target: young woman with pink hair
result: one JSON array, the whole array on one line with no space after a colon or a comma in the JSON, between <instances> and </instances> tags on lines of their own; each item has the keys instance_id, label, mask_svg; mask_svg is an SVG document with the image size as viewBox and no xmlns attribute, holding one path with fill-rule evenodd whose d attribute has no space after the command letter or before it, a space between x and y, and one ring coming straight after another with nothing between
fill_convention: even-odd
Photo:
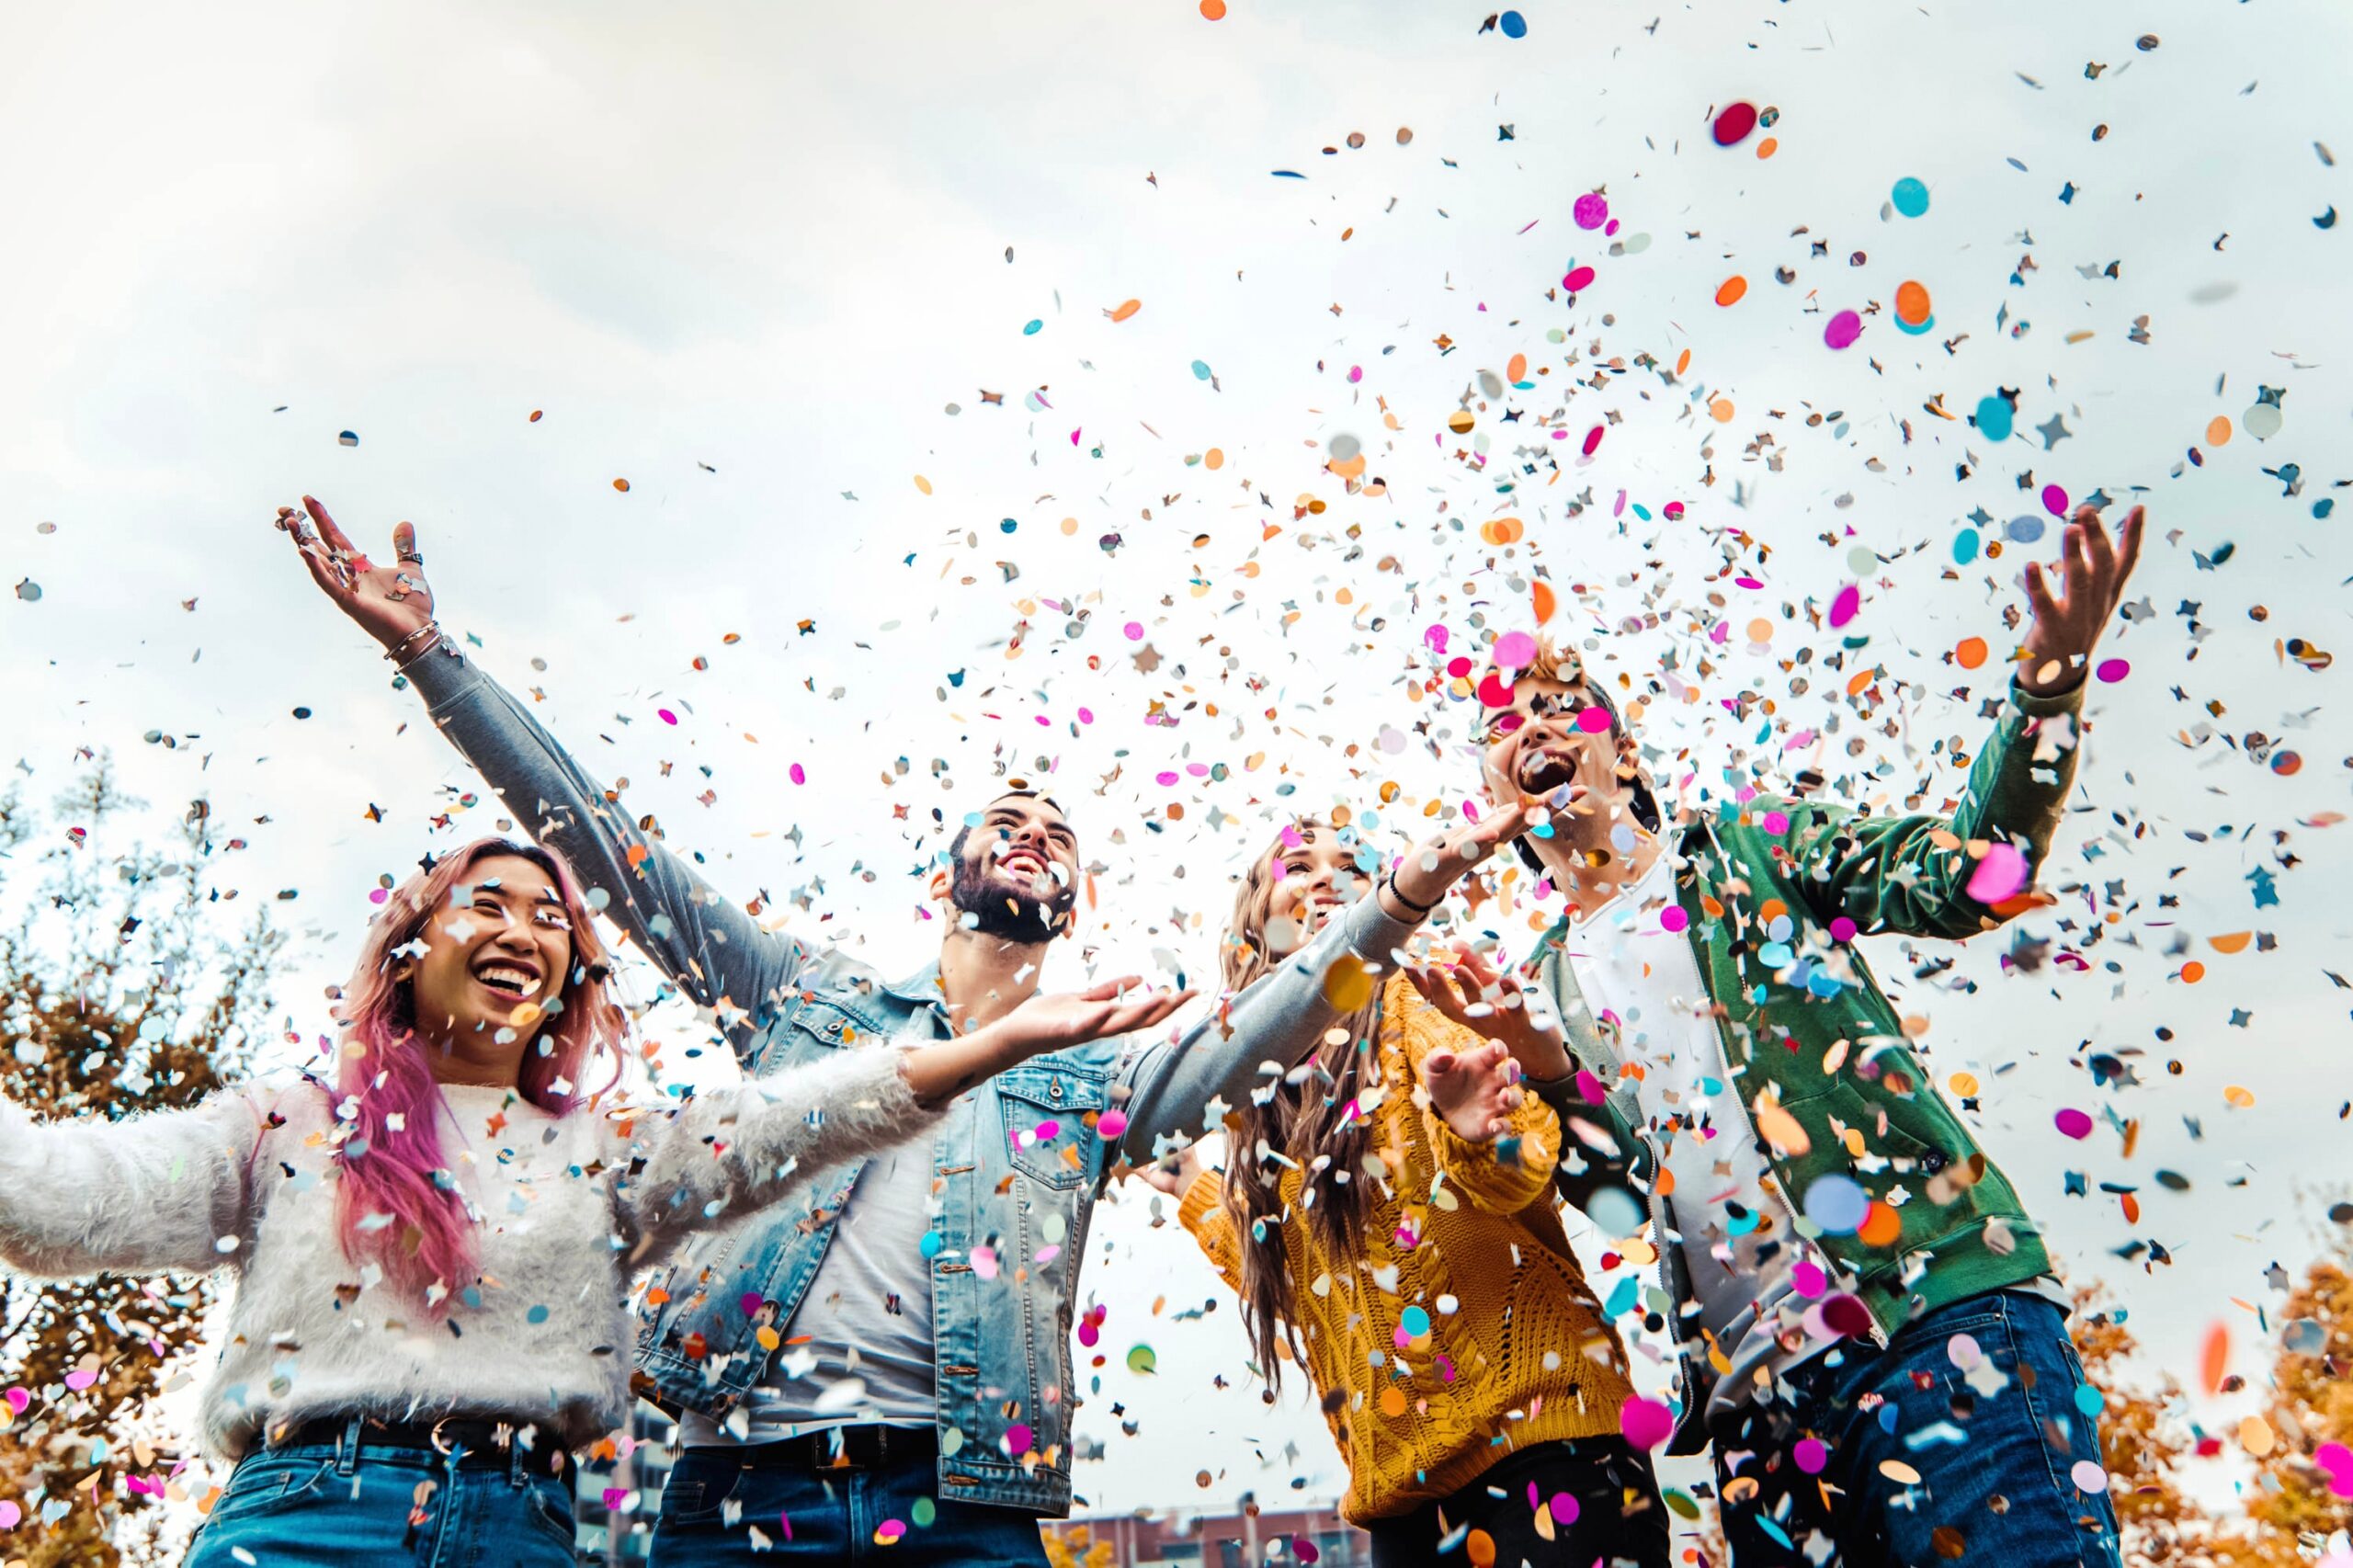
<instances>
[{"instance_id":1,"label":"young woman with pink hair","mask_svg":"<svg viewBox=\"0 0 2353 1568\"><path fill-rule=\"evenodd\" d=\"M192 1542L188 1568L314 1568L398 1561L536 1568L574 1562L571 1452L623 1425L630 1405L631 1280L695 1231L727 1224L827 1166L925 1131L955 1095L1035 1053L1159 1023L1188 994L1128 994L1132 980L1033 1000L984 1029L916 1049L843 1049L823 1062L648 1107L610 1099L629 1021L610 994L607 955L572 872L546 849L485 838L443 857L393 892L373 923L336 1012L343 1031L331 1067L279 1087L222 1091L190 1108L116 1121L89 1118L40 1124L0 1097L0 1260L28 1274L228 1269L237 1277L222 1351L202 1396L203 1448L236 1467Z\"/></svg>"}]
</instances>

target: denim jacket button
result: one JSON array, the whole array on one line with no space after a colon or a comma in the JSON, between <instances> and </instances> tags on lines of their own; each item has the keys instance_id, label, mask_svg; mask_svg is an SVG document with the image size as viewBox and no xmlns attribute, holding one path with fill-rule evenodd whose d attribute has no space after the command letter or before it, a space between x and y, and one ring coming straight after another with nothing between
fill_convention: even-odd
<instances>
[{"instance_id":1,"label":"denim jacket button","mask_svg":"<svg viewBox=\"0 0 2353 1568\"><path fill-rule=\"evenodd\" d=\"M1050 1085L1050 1098L1059 1102L1063 1096L1063 1089L1062 1080L1058 1077L1051 1080Z\"/></svg>"}]
</instances>

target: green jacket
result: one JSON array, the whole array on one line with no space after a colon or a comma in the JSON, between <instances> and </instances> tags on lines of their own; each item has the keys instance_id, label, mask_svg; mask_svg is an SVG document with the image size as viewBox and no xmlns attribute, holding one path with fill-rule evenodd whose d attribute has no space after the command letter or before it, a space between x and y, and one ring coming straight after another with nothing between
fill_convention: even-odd
<instances>
[{"instance_id":1,"label":"green jacket","mask_svg":"<svg viewBox=\"0 0 2353 1568\"><path fill-rule=\"evenodd\" d=\"M2046 856L2073 780L2082 690L2040 699L2012 688L1992 738L1977 756L1953 815L1870 816L1825 801L1758 796L1688 824L1674 833L1676 886L1694 955L1719 1012L1725 1054L1753 1125L1760 1104L1778 1106L1804 1135L1793 1138L1779 1117L1760 1124L1774 1180L1791 1207L1778 1219L1809 1239L1836 1282L1868 1308L1880 1343L1912 1317L1969 1296L2026 1282L2050 1271L2049 1255L2013 1187L1940 1096L1860 952L1831 929L1843 917L1861 935L1891 932L1961 940L2007 918L1970 893L1977 847L2006 844L2024 857L2023 876L1993 877L2023 892ZM1657 1152L1657 1131L1645 1128L1610 1035L1586 1010L1561 948L1565 919L1546 935L1536 961L1563 1020L1571 1053L1595 1080L1535 1085L1567 1114L1593 1117L1596 1089L1620 1144L1640 1158ZM1893 1244L1869 1245L1856 1234L1827 1234L1802 1215L1808 1187L1833 1172L1853 1178L1876 1201L1899 1185L1908 1191ZM1670 1294L1682 1294L1670 1238L1657 1237Z\"/></svg>"}]
</instances>

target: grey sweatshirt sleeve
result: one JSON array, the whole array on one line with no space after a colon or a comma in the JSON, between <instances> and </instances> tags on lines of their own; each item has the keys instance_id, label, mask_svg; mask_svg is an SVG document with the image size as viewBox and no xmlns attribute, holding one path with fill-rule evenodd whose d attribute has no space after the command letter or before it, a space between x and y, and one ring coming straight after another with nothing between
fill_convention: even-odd
<instances>
[{"instance_id":1,"label":"grey sweatshirt sleeve","mask_svg":"<svg viewBox=\"0 0 2353 1568\"><path fill-rule=\"evenodd\" d=\"M1216 1099L1232 1108L1244 1102L1256 1085L1262 1062L1273 1060L1287 1071L1340 1016L1325 993L1324 975L1345 952L1387 969L1392 949L1401 947L1420 922L1389 916L1373 892L1361 898L1324 926L1313 941L1258 979L1226 1006L1196 1024L1176 1041L1157 1040L1123 1060L1119 1080L1128 1095L1122 1108L1129 1123L1120 1136L1121 1155L1137 1165L1154 1159L1172 1132L1213 1128L1215 1117L1204 1108Z\"/></svg>"},{"instance_id":2,"label":"grey sweatshirt sleeve","mask_svg":"<svg viewBox=\"0 0 2353 1568\"><path fill-rule=\"evenodd\" d=\"M732 1004L725 1025L740 1057L757 1036L756 1016L795 981L808 950L790 936L764 932L745 911L719 894L665 845L646 839L625 810L614 802L515 698L445 642L402 670L426 702L429 717L539 842L563 855L582 880L609 899L605 912L626 929L641 950L681 990L705 1007Z\"/></svg>"},{"instance_id":3,"label":"grey sweatshirt sleeve","mask_svg":"<svg viewBox=\"0 0 2353 1568\"><path fill-rule=\"evenodd\" d=\"M95 1115L37 1123L14 1103L0 1096L0 1262L27 1274L63 1278L109 1270L144 1273L165 1268L200 1274L236 1263L250 1223L249 1170L262 1132L261 1114L247 1095L224 1090L188 1108L151 1113L116 1120Z\"/></svg>"},{"instance_id":4,"label":"grey sweatshirt sleeve","mask_svg":"<svg viewBox=\"0 0 2353 1568\"><path fill-rule=\"evenodd\" d=\"M936 1126L946 1108L926 1109L916 1101L901 1070L899 1048L879 1045L835 1050L821 1059L731 1088L699 1092L676 1108L661 1110L637 1123L631 1141L629 1176L615 1187L615 1205L634 1267L656 1262L694 1233L728 1224L790 1194L819 1171L899 1143Z\"/></svg>"}]
</instances>

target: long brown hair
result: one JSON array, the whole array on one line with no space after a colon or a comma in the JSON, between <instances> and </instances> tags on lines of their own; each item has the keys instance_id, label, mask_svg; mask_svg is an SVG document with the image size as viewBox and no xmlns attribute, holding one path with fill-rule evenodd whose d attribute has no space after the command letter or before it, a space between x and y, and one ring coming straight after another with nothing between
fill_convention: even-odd
<instances>
[{"instance_id":1,"label":"long brown hair","mask_svg":"<svg viewBox=\"0 0 2353 1568\"><path fill-rule=\"evenodd\" d=\"M1302 1359L1299 1335L1288 1309L1292 1289L1280 1227L1289 1218L1281 1193L1282 1176L1294 1166L1302 1172L1305 1219L1326 1251L1337 1256L1354 1253L1365 1210L1363 1158L1369 1131L1356 1107L1359 1094L1379 1074L1373 1063L1380 1017L1378 978L1371 998L1336 1022L1261 1104L1255 1095L1232 1116L1232 1143L1222 1185L1223 1199L1240 1236L1241 1301L1252 1348L1270 1391L1279 1389L1285 1355ZM1225 993L1234 995L1290 956L1270 951L1267 930L1286 854L1308 835L1342 832L1319 818L1301 817L1252 862L1242 878L1221 959Z\"/></svg>"}]
</instances>

